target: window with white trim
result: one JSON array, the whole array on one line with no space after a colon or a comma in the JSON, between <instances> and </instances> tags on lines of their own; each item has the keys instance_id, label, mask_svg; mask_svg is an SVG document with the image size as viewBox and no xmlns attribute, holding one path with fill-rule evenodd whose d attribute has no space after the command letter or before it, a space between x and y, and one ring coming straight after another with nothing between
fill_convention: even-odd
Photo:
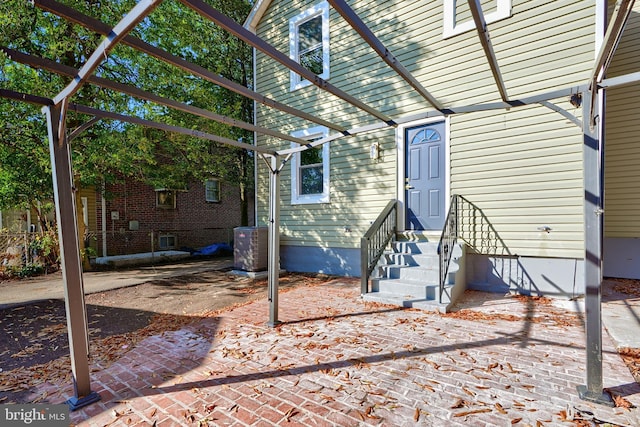
<instances>
[{"instance_id":1,"label":"window with white trim","mask_svg":"<svg viewBox=\"0 0 640 427\"><path fill-rule=\"evenodd\" d=\"M291 165L292 176L291 203L298 204L329 203L330 199L329 194L330 173L329 162L330 155L329 146L329 142L325 144L298 152L293 155ZM306 139L312 142L327 136L328 132L327 128L323 127L315 127L307 130L295 132L291 135L296 137ZM292 147L298 147L298 144L292 144Z\"/></svg>"},{"instance_id":2,"label":"window with white trim","mask_svg":"<svg viewBox=\"0 0 640 427\"><path fill-rule=\"evenodd\" d=\"M444 19L443 38L447 38L468 31L475 29L475 25L467 0L444 0ZM484 18L487 24L510 17L512 0L481 0L480 2Z\"/></svg>"},{"instance_id":3,"label":"window with white trim","mask_svg":"<svg viewBox=\"0 0 640 427\"><path fill-rule=\"evenodd\" d=\"M220 181L216 179L209 179L205 181L205 198L206 202L220 202Z\"/></svg>"},{"instance_id":4,"label":"window with white trim","mask_svg":"<svg viewBox=\"0 0 640 427\"><path fill-rule=\"evenodd\" d=\"M290 58L325 80L329 78L330 72L329 37L329 5L327 1L323 1L306 10L302 13L290 19L289 23L290 43ZM291 70L290 77L290 87L291 91L307 86L312 83Z\"/></svg>"}]
</instances>

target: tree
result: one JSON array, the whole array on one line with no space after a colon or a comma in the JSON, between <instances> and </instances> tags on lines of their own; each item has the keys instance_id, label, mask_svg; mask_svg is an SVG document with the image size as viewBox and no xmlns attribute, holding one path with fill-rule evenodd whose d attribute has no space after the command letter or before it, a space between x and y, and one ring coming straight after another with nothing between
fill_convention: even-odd
<instances>
[{"instance_id":1,"label":"tree","mask_svg":"<svg viewBox=\"0 0 640 427\"><path fill-rule=\"evenodd\" d=\"M220 146L198 139L101 119L71 142L73 163L78 185L101 185L132 177L158 187L184 188L189 181L217 177L239 186L244 201L243 226L248 223L247 190L252 183L252 157L246 150ZM164 2L134 30L134 36L246 86L251 86L251 49L239 40L177 2ZM0 208L25 207L52 197L51 173L45 122L39 108L17 102L0 99L0 127L4 130L0 136ZM252 101L195 77L123 45L118 45L96 71L98 76L132 85L144 90L248 122L252 122ZM99 35L39 9L26 0L4 0L0 5L0 45L79 69L102 39ZM72 101L101 109L196 129L251 143L251 133L160 106L93 85L85 85ZM68 83L70 79L14 62L0 52L0 87L52 98ZM113 26L136 2L132 0L64 0L60 2ZM251 3L247 0L209 0L210 4L238 22L242 22L250 11ZM69 113L66 126L71 130L88 121L90 117Z\"/></svg>"}]
</instances>

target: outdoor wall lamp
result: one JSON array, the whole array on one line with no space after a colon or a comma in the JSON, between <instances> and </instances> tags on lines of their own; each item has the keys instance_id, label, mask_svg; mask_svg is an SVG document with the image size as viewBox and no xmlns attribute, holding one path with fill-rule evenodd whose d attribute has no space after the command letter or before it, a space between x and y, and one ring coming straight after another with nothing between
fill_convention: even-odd
<instances>
[{"instance_id":1,"label":"outdoor wall lamp","mask_svg":"<svg viewBox=\"0 0 640 427\"><path fill-rule=\"evenodd\" d=\"M375 160L379 158L380 154L380 150L379 143L375 142L377 143L373 143L370 147L370 159Z\"/></svg>"},{"instance_id":2,"label":"outdoor wall lamp","mask_svg":"<svg viewBox=\"0 0 640 427\"><path fill-rule=\"evenodd\" d=\"M548 233L552 230L552 228L546 225L542 226L537 228L538 230L543 232Z\"/></svg>"}]
</instances>

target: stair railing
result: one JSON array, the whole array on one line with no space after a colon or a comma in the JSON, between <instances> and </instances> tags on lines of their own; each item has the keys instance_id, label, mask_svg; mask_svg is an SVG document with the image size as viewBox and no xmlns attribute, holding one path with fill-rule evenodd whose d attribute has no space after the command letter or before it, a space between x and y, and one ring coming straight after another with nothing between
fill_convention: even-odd
<instances>
[{"instance_id":1,"label":"stair railing","mask_svg":"<svg viewBox=\"0 0 640 427\"><path fill-rule=\"evenodd\" d=\"M397 216L397 200L391 200L370 227L361 239L361 294L363 295L369 292L369 280L370 276L388 244L396 232Z\"/></svg>"},{"instance_id":2,"label":"stair railing","mask_svg":"<svg viewBox=\"0 0 640 427\"><path fill-rule=\"evenodd\" d=\"M439 302L442 303L442 298L454 247L458 239L459 214L458 203L460 196L454 194L451 198L451 202L447 216L444 225L437 251L439 256Z\"/></svg>"}]
</instances>

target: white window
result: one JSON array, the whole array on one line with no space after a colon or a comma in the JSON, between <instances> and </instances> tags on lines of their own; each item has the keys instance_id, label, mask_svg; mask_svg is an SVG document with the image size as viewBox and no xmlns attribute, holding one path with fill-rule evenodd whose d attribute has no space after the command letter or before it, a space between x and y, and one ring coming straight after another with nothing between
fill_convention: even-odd
<instances>
[{"instance_id":1,"label":"white window","mask_svg":"<svg viewBox=\"0 0 640 427\"><path fill-rule=\"evenodd\" d=\"M291 204L329 203L330 199L329 194L329 185L330 181L329 172L329 160L330 156L329 143L328 143L296 153L293 156L291 165L292 177L292 189ZM303 131L294 132L293 136L311 141L315 141L328 135L328 130L324 127L316 127ZM299 144L292 144L292 147L297 147Z\"/></svg>"},{"instance_id":2,"label":"white window","mask_svg":"<svg viewBox=\"0 0 640 427\"><path fill-rule=\"evenodd\" d=\"M158 208L169 209L176 209L176 193L174 190L164 189L156 189L156 205Z\"/></svg>"},{"instance_id":3,"label":"white window","mask_svg":"<svg viewBox=\"0 0 640 427\"><path fill-rule=\"evenodd\" d=\"M444 0L444 21L443 38L447 38L476 28L467 0ZM487 24L503 19L507 18L511 16L511 0L480 0L483 15Z\"/></svg>"},{"instance_id":4,"label":"white window","mask_svg":"<svg viewBox=\"0 0 640 427\"><path fill-rule=\"evenodd\" d=\"M216 179L210 179L205 181L205 196L206 202L220 202L220 181Z\"/></svg>"},{"instance_id":5,"label":"white window","mask_svg":"<svg viewBox=\"0 0 640 427\"><path fill-rule=\"evenodd\" d=\"M289 20L290 43L290 57L295 61L325 80L329 78L330 73L329 36L329 6L327 1L323 1ZM307 86L312 83L291 70L290 87L292 91L302 87Z\"/></svg>"}]
</instances>

